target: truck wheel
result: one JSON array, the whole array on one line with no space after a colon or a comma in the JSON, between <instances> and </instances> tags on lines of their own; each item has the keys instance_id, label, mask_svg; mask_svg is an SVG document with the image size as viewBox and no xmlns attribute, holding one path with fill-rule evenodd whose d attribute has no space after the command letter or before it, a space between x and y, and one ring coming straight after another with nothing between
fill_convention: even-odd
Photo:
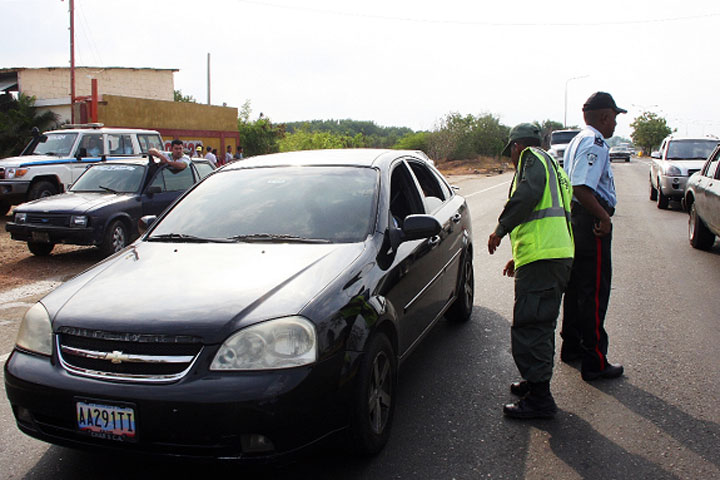
<instances>
[{"instance_id":1,"label":"truck wheel","mask_svg":"<svg viewBox=\"0 0 720 480\"><path fill-rule=\"evenodd\" d=\"M105 234L105 238L100 248L104 255L110 255L123 249L128 243L128 232L124 223L120 220L115 220L110 225Z\"/></svg>"},{"instance_id":2,"label":"truck wheel","mask_svg":"<svg viewBox=\"0 0 720 480\"><path fill-rule=\"evenodd\" d=\"M704 250L709 250L712 246L716 237L705 225L702 220L697 214L695 204L693 203L690 209L688 228L689 241L693 248Z\"/></svg>"},{"instance_id":3,"label":"truck wheel","mask_svg":"<svg viewBox=\"0 0 720 480\"><path fill-rule=\"evenodd\" d=\"M34 255L39 256L48 256L54 248L55 244L53 243L31 242L27 243L29 249Z\"/></svg>"},{"instance_id":4,"label":"truck wheel","mask_svg":"<svg viewBox=\"0 0 720 480\"><path fill-rule=\"evenodd\" d=\"M657 208L662 209L667 209L669 204L669 197L663 194L661 188L657 188ZM660 185L659 179L658 181L658 185Z\"/></svg>"},{"instance_id":5,"label":"truck wheel","mask_svg":"<svg viewBox=\"0 0 720 480\"><path fill-rule=\"evenodd\" d=\"M58 190L56 186L52 183L48 181L39 181L34 183L29 190L28 195L29 200L33 200L46 197L57 194Z\"/></svg>"}]
</instances>

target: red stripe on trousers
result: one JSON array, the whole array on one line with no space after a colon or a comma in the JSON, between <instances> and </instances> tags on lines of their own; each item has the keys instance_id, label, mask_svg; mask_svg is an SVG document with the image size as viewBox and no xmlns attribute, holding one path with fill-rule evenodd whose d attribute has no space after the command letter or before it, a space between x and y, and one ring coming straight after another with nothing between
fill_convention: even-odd
<instances>
[{"instance_id":1,"label":"red stripe on trousers","mask_svg":"<svg viewBox=\"0 0 720 480\"><path fill-rule=\"evenodd\" d=\"M605 359L599 348L600 338L600 309L599 298L600 294L601 282L602 254L602 241L600 237L596 237L596 242L597 250L596 255L597 261L596 265L595 304L595 319L596 343L595 350L600 362L600 370L605 370Z\"/></svg>"}]
</instances>

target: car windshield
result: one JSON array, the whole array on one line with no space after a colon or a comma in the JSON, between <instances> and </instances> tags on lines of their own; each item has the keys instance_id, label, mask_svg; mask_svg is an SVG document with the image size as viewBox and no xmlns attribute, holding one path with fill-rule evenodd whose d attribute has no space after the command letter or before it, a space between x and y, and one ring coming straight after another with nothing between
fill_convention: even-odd
<instances>
[{"instance_id":1,"label":"car windshield","mask_svg":"<svg viewBox=\"0 0 720 480\"><path fill-rule=\"evenodd\" d=\"M179 202L153 230L149 240L188 241L265 242L321 242L346 243L364 241L374 224L377 194L378 174L375 169L359 167L269 167L222 171L209 177Z\"/></svg>"},{"instance_id":2,"label":"car windshield","mask_svg":"<svg viewBox=\"0 0 720 480\"><path fill-rule=\"evenodd\" d=\"M128 193L137 192L140 187L146 167L141 165L117 165L103 164L101 165L93 165L81 176L77 180L69 190L73 192L95 192Z\"/></svg>"},{"instance_id":3,"label":"car windshield","mask_svg":"<svg viewBox=\"0 0 720 480\"><path fill-rule=\"evenodd\" d=\"M669 144L667 154L667 159L678 160L683 160L706 159L720 141L719 140L672 140Z\"/></svg>"},{"instance_id":4,"label":"car windshield","mask_svg":"<svg viewBox=\"0 0 720 480\"><path fill-rule=\"evenodd\" d=\"M44 141L42 140L36 145L31 154L42 155L69 156L78 134L76 133L48 133L43 135Z\"/></svg>"},{"instance_id":5,"label":"car windshield","mask_svg":"<svg viewBox=\"0 0 720 480\"><path fill-rule=\"evenodd\" d=\"M574 131L570 132L564 131L556 131L551 133L551 144L566 144L570 142L580 131Z\"/></svg>"}]
</instances>

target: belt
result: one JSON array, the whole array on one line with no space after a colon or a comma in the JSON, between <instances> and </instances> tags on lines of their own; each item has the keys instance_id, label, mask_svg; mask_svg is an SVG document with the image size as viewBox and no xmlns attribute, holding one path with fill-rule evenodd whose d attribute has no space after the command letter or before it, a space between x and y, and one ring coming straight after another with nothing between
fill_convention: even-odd
<instances>
[{"instance_id":1,"label":"belt","mask_svg":"<svg viewBox=\"0 0 720 480\"><path fill-rule=\"evenodd\" d=\"M572 214L586 215L591 216L595 216L581 204L573 199L571 207ZM611 206L603 199L597 196L594 196L602 208L607 212L610 217L614 216L615 208Z\"/></svg>"}]
</instances>

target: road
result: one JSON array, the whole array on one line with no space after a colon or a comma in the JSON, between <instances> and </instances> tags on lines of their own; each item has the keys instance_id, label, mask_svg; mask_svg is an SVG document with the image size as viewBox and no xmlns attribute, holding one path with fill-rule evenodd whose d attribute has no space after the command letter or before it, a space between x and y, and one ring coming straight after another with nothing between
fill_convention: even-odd
<instances>
[{"instance_id":1,"label":"road","mask_svg":"<svg viewBox=\"0 0 720 480\"><path fill-rule=\"evenodd\" d=\"M606 326L610 339L609 358L626 366L624 378L590 383L582 381L578 370L557 360L552 386L560 411L555 420L517 421L502 418L501 405L512 400L507 387L518 377L509 349L509 330L512 312L512 280L501 276L502 268L511 255L507 238L493 257L484 247L507 195L511 174L455 178L468 201L473 219L476 278L476 299L472 322L461 326L440 322L401 370L398 405L391 439L385 450L373 459L355 459L329 445L287 464L252 468L226 463L209 464L80 452L48 445L23 435L16 428L3 391L0 403L0 478L31 479L213 477L297 479L550 479L720 479L720 332L719 325L720 242L709 253L692 249L687 240L687 215L676 205L669 211L659 210L648 199L647 164L639 159L613 165L620 204L614 219L614 279ZM2 311L3 333L18 325ZM3 339L3 348L12 343Z\"/></svg>"}]
</instances>

